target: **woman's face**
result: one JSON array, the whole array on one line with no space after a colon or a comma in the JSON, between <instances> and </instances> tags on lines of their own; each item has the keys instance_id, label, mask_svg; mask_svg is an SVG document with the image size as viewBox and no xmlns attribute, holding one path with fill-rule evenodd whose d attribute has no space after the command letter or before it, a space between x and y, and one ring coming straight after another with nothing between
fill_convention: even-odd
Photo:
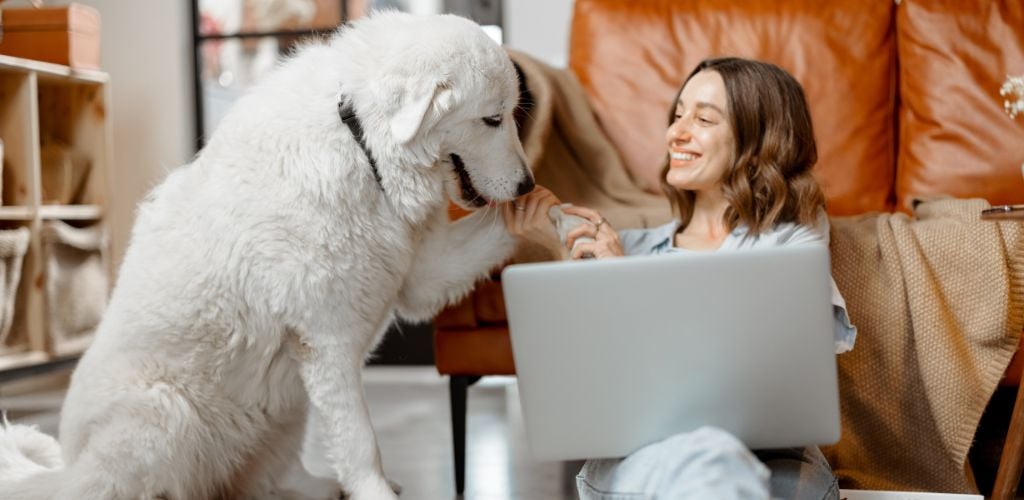
<instances>
[{"instance_id":1,"label":"woman's face","mask_svg":"<svg viewBox=\"0 0 1024 500\"><path fill-rule=\"evenodd\" d=\"M669 169L666 175L666 182L675 188L693 191L704 191L719 190L723 176L735 161L735 140L728 114L728 106L724 82L719 72L706 70L693 76L685 85L676 104L675 119L666 131L666 138L669 156Z\"/></svg>"}]
</instances>

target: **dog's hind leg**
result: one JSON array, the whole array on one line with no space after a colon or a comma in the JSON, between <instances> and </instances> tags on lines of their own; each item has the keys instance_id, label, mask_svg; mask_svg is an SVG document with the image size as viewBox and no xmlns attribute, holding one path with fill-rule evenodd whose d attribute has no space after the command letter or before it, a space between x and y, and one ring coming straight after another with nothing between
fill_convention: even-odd
<instances>
[{"instance_id":1,"label":"dog's hind leg","mask_svg":"<svg viewBox=\"0 0 1024 500\"><path fill-rule=\"evenodd\" d=\"M178 500L236 497L231 478L240 457L244 456L248 444L256 440L250 427L236 424L247 420L228 401L192 390L188 396L168 383L153 383L141 391L123 394L119 399L106 407L107 418L83 422L78 430L83 444L78 454L68 461L58 498L127 500L160 498Z\"/></svg>"}]
</instances>

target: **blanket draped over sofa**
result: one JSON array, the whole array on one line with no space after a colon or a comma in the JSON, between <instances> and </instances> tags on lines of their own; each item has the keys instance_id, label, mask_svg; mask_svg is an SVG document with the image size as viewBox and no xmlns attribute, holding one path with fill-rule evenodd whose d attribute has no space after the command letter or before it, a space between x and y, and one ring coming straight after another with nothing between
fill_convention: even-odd
<instances>
[{"instance_id":1,"label":"blanket draped over sofa","mask_svg":"<svg viewBox=\"0 0 1024 500\"><path fill-rule=\"evenodd\" d=\"M669 221L672 212L666 198L646 192L629 175L617 151L602 130L576 77L570 71L553 68L525 54L509 50L510 56L523 73L528 91L527 116L520 133L529 164L534 173L537 183L552 190L563 201L599 210L615 228L653 227Z\"/></svg>"},{"instance_id":2,"label":"blanket draped over sofa","mask_svg":"<svg viewBox=\"0 0 1024 500\"><path fill-rule=\"evenodd\" d=\"M1017 347L1024 320L1024 227L1021 223L981 221L980 212L989 205L983 200L944 199L916 204L913 218L902 213L833 218L831 246L834 279L848 303L851 320L860 330L855 350L838 357L841 397L842 439L826 452L844 487L959 492L972 491L965 474L966 457L982 413Z\"/></svg>"},{"instance_id":3,"label":"blanket draped over sofa","mask_svg":"<svg viewBox=\"0 0 1024 500\"><path fill-rule=\"evenodd\" d=\"M860 331L855 350L838 357L841 397L842 439L826 451L844 487L899 490L970 491L964 464L981 415L1017 345L1024 321L1024 229L1020 223L980 221L979 214L987 205L985 201L945 199L918 204L914 218L903 214L878 214L833 219L831 246L834 278L847 301L851 318ZM528 98L521 133L529 162L539 184L549 188L564 201L599 209L616 228L649 227L667 221L671 216L667 199L646 192L628 175L619 156L598 123L575 76L570 71L552 68L522 53L509 52L524 75ZM521 250L515 260L522 262L536 258Z\"/></svg>"}]
</instances>

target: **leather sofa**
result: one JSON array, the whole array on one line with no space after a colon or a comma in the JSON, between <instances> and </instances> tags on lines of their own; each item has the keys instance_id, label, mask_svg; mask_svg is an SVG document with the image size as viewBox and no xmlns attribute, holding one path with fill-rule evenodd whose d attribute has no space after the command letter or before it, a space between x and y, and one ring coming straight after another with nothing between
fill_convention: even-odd
<instances>
[{"instance_id":1,"label":"leather sofa","mask_svg":"<svg viewBox=\"0 0 1024 500\"><path fill-rule=\"evenodd\" d=\"M828 211L832 216L864 214L870 212L909 211L909 200L936 195L983 198L994 204L1024 203L1024 117L1008 118L999 91L1008 75L1024 74L1024 5L1016 0L794 0L774 1L666 0L576 0L572 19L569 68L585 91L596 118L621 157L623 165L639 188L655 193L667 110L678 85L699 61L709 56L733 55L770 61L790 71L803 84L811 109L820 154L815 172L826 193ZM515 371L506 325L499 281L482 282L473 294L443 312L435 321L435 360L439 374L450 375L458 491L462 492L466 388L482 375L513 375Z\"/></svg>"}]
</instances>

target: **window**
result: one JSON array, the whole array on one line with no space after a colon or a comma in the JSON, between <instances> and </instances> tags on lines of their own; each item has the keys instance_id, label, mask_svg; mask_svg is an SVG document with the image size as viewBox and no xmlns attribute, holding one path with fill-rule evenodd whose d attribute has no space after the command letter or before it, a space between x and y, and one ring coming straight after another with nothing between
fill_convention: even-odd
<instances>
[{"instance_id":1,"label":"window","mask_svg":"<svg viewBox=\"0 0 1024 500\"><path fill-rule=\"evenodd\" d=\"M448 12L471 18L483 25L486 32L501 44L501 0L192 0L192 6L195 71L196 147L200 149L231 105L253 85L274 68L275 64L303 39L312 36L325 36L346 22L378 9L393 9L420 14Z\"/></svg>"}]
</instances>

